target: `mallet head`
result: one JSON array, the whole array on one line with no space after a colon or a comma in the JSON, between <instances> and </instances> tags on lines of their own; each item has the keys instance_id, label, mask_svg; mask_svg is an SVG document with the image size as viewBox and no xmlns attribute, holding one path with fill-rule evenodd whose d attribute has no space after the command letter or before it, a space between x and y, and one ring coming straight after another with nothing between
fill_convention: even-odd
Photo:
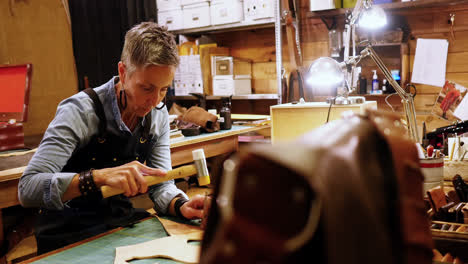
<instances>
[{"instance_id":1,"label":"mallet head","mask_svg":"<svg viewBox=\"0 0 468 264\"><path fill-rule=\"evenodd\" d=\"M204 151L203 149L197 149L193 151L192 152L192 153L194 161L197 171L197 177L199 185L202 186L210 184L210 179L208 170L205 156Z\"/></svg>"}]
</instances>

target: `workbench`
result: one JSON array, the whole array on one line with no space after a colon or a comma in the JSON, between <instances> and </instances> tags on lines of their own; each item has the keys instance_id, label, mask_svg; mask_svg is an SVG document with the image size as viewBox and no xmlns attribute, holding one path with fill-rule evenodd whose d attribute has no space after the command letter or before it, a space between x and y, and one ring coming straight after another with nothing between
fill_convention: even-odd
<instances>
[{"instance_id":1,"label":"workbench","mask_svg":"<svg viewBox=\"0 0 468 264\"><path fill-rule=\"evenodd\" d=\"M136 244L168 236L158 218L153 217L148 219L145 219L131 227L118 228L90 238L50 252L38 256L21 263L49 264L52 263L91 263L110 264L114 263L115 253L115 248L118 247ZM172 260L159 258L135 260L128 263L148 264L161 263L161 264L170 263L181 263ZM165 217L165 218L176 221L174 217ZM194 243L201 243L199 242L191 242Z\"/></svg>"},{"instance_id":2,"label":"workbench","mask_svg":"<svg viewBox=\"0 0 468 264\"><path fill-rule=\"evenodd\" d=\"M206 158L234 152L238 150L238 135L249 132L270 129L270 125L254 126L236 126L234 124L230 130L222 130L211 133L206 133L196 136L187 137L171 144L171 159L173 167L193 161L192 154L192 150L196 149L203 148L205 153ZM0 241L3 241L3 225L1 209L13 206L19 204L18 197L18 182L29 160L20 166L14 168L0 171Z\"/></svg>"}]
</instances>

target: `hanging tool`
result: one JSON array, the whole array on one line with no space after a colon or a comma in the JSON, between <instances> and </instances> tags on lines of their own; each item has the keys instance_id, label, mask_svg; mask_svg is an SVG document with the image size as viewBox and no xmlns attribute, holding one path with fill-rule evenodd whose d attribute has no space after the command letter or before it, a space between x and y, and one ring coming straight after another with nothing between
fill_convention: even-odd
<instances>
[{"instance_id":1,"label":"hanging tool","mask_svg":"<svg viewBox=\"0 0 468 264\"><path fill-rule=\"evenodd\" d=\"M455 40L454 31L455 15L454 13L450 13L450 18L448 22L450 25L450 29L451 37L453 41Z\"/></svg>"},{"instance_id":2,"label":"hanging tool","mask_svg":"<svg viewBox=\"0 0 468 264\"><path fill-rule=\"evenodd\" d=\"M197 179L200 186L204 186L210 184L210 179L205 156L203 149L197 149L191 152L194 160L193 164L182 166L167 172L166 176L145 176L148 186L151 186L163 182L170 180L188 177L193 175L197 175ZM102 186L101 189L103 198L105 198L124 193L123 189L120 189L108 186Z\"/></svg>"},{"instance_id":3,"label":"hanging tool","mask_svg":"<svg viewBox=\"0 0 468 264\"><path fill-rule=\"evenodd\" d=\"M303 80L301 72L302 62L302 54L300 42L300 15L298 11L299 7L299 4L297 0L281 0L282 8L282 15L286 25L286 33L289 56L291 71L288 84L286 97L289 102L297 101L301 98L296 97L296 94L294 90L296 90L298 95L302 97L304 96L303 86Z\"/></svg>"}]
</instances>

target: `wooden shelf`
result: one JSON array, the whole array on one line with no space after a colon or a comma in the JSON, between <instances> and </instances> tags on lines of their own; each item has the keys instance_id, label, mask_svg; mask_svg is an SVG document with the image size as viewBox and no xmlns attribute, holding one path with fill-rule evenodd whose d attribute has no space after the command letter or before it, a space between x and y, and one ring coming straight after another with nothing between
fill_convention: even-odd
<instances>
[{"instance_id":1,"label":"wooden shelf","mask_svg":"<svg viewBox=\"0 0 468 264\"><path fill-rule=\"evenodd\" d=\"M213 33L217 33L233 31L238 31L255 29L264 28L274 28L274 18L263 19L250 21L243 21L235 23L220 25L211 26L199 28L187 29L171 31L172 33L177 34L192 34Z\"/></svg>"},{"instance_id":2,"label":"wooden shelf","mask_svg":"<svg viewBox=\"0 0 468 264\"><path fill-rule=\"evenodd\" d=\"M234 95L231 100L277 100L279 95L275 94L252 94L248 95ZM197 100L199 99L195 97L190 95L185 95L187 96L172 96L171 98L175 100L179 99L180 100ZM226 96L206 96L206 100L219 100L223 97L228 97Z\"/></svg>"},{"instance_id":3,"label":"wooden shelf","mask_svg":"<svg viewBox=\"0 0 468 264\"><path fill-rule=\"evenodd\" d=\"M417 8L429 8L445 6L451 6L460 4L464 4L468 3L468 0L417 0L419 1L403 2L389 3L383 4L379 4L384 10L395 11L395 12L400 11L410 11ZM340 8L338 9L334 9L319 11L310 11L306 14L308 18L337 16L346 14L348 12L352 12L353 8Z\"/></svg>"}]
</instances>

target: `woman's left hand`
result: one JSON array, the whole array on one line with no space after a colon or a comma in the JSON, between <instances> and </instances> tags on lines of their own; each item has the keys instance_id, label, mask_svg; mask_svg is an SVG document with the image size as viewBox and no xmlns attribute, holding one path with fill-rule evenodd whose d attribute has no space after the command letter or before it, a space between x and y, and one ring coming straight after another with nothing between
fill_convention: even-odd
<instances>
[{"instance_id":1,"label":"woman's left hand","mask_svg":"<svg viewBox=\"0 0 468 264\"><path fill-rule=\"evenodd\" d=\"M183 216L188 219L199 219L204 217L204 209L208 209L209 208L205 208L206 199L212 199L208 197L201 195L196 195L193 197L187 202L180 207L180 211Z\"/></svg>"}]
</instances>

